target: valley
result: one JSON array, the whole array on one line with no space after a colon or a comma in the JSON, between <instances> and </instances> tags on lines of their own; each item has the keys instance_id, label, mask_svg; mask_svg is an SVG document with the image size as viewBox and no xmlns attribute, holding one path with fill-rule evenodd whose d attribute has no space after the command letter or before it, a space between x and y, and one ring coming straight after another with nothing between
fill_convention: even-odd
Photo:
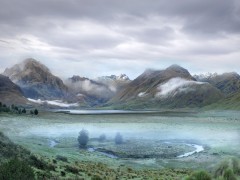
<instances>
[{"instance_id":1,"label":"valley","mask_svg":"<svg viewBox=\"0 0 240 180\"><path fill-rule=\"evenodd\" d=\"M148 69L132 81L125 74L100 77L93 79L74 75L70 78L63 80L52 74L48 68L35 59L28 59L6 70L0 77L0 98L2 108L9 111L0 112L0 132L4 133L16 146L20 146L31 154L29 162L34 171L36 177L41 179L42 177L62 179L92 179L96 178L103 179L142 179L146 178L179 179L195 176L194 172L206 175L215 178L224 176L225 171L215 175L226 161L237 162L240 157L239 151L240 143L240 113L239 108L240 76L235 73L228 73L220 75L215 74L210 76L193 76L185 69L177 65L173 65L162 70ZM82 130L86 131L87 143L82 147L78 139ZM239 175L238 171L232 171L234 177ZM44 166L49 166L51 170L47 171ZM34 116L33 109L38 111ZM38 163L46 164L39 167ZM120 139L116 141L117 135Z\"/></svg>"},{"instance_id":2,"label":"valley","mask_svg":"<svg viewBox=\"0 0 240 180\"><path fill-rule=\"evenodd\" d=\"M60 156L66 157L70 163L77 162L81 163L85 162L94 163L99 162L113 168L126 167L139 171L148 169L153 170L171 168L176 169L188 169L192 171L199 169L204 169L209 172L213 172L218 164L225 160L234 157L239 159L240 133L240 125L239 112L235 111L214 111L183 113L176 112L168 113L163 112L155 113L130 114L126 113L111 114L101 114L101 109L97 115L92 113L73 115L62 112L58 113L52 112L43 112L38 116L34 117L30 116L1 115L0 122L0 131L4 132L12 141L23 146L35 154L51 159ZM79 148L77 140L78 134L81 129L86 129L89 133L90 139L86 149ZM116 132L120 132L123 137L123 144L115 146L114 139ZM102 142L98 140L99 136L104 133L107 139Z\"/></svg>"}]
</instances>

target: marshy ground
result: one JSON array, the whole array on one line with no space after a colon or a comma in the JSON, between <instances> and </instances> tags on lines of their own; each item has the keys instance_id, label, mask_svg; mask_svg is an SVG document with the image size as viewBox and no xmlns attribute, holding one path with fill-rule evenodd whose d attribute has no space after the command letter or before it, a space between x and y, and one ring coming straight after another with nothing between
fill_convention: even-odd
<instances>
[{"instance_id":1,"label":"marshy ground","mask_svg":"<svg viewBox=\"0 0 240 180\"><path fill-rule=\"evenodd\" d=\"M132 175L138 177L151 174L162 172L167 168L173 169L174 173L182 177L195 169L204 169L209 170L214 169L215 165L226 159L233 157L240 157L240 113L231 111L217 112L188 113L172 113L135 114L73 115L61 113L43 112L37 117L25 116L1 115L0 120L0 131L4 132L12 141L23 146L32 152L46 158L51 161L59 157L66 157L68 162L60 161L59 168L59 173L62 171L60 166L83 166L87 164L85 172L91 172L90 166L99 166L100 169L104 167L106 172L115 171L120 171L118 175L124 177L124 172L132 173ZM89 131L90 140L86 148L80 149L78 145L77 139L79 131L84 128ZM113 142L116 132L121 132L124 140L123 144L117 145ZM190 153L188 156L180 156L196 150L195 144L203 148L200 152ZM102 142L98 141L99 136L104 133L106 136L106 140ZM182 171L177 173L174 171ZM83 173L87 177L86 173Z\"/></svg>"}]
</instances>

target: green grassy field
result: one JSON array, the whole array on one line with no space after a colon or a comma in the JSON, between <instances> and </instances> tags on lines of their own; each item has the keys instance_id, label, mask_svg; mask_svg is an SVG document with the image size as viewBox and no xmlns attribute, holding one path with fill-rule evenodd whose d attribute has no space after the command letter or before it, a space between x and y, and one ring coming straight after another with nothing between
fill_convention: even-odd
<instances>
[{"instance_id":1,"label":"green grassy field","mask_svg":"<svg viewBox=\"0 0 240 180\"><path fill-rule=\"evenodd\" d=\"M240 157L240 143L239 139L240 135L240 113L231 111L217 112L210 112L192 113L141 114L105 115L71 115L59 113L42 112L36 117L23 115L19 116L4 114L0 114L0 130L6 135L15 143L20 145L35 154L54 167L55 170L48 172L47 176L60 177L64 179L76 177L86 179L90 179L97 175L103 179L120 177L123 179L135 178L136 179L164 177L166 179L180 179L187 176L193 171L201 169L213 172L218 164L227 159ZM89 130L90 140L87 148L97 148L93 152L86 149L79 149L77 139L79 131L83 128ZM201 144L205 150L187 157L179 158L176 156L194 150L185 144ZM124 143L121 145L115 145L114 140L114 136L118 131L123 135ZM104 132L107 138L105 142L100 142L96 139ZM112 158L105 153L114 153L119 158Z\"/></svg>"}]
</instances>

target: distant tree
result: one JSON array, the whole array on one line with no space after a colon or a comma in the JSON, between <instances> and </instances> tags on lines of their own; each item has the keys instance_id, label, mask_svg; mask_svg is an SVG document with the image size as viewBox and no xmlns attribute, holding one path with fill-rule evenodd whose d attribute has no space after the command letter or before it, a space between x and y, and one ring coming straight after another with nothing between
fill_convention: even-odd
<instances>
[{"instance_id":1,"label":"distant tree","mask_svg":"<svg viewBox=\"0 0 240 180\"><path fill-rule=\"evenodd\" d=\"M106 140L106 135L105 134L101 134L99 137L99 141L101 141L102 142Z\"/></svg>"},{"instance_id":2,"label":"distant tree","mask_svg":"<svg viewBox=\"0 0 240 180\"><path fill-rule=\"evenodd\" d=\"M34 111L35 116L36 115L38 115L38 110L36 108Z\"/></svg>"},{"instance_id":3,"label":"distant tree","mask_svg":"<svg viewBox=\"0 0 240 180\"><path fill-rule=\"evenodd\" d=\"M22 114L22 110L20 109L18 109L18 114Z\"/></svg>"},{"instance_id":4,"label":"distant tree","mask_svg":"<svg viewBox=\"0 0 240 180\"><path fill-rule=\"evenodd\" d=\"M26 114L26 110L27 109L23 108L22 113Z\"/></svg>"},{"instance_id":5,"label":"distant tree","mask_svg":"<svg viewBox=\"0 0 240 180\"><path fill-rule=\"evenodd\" d=\"M6 106L4 109L5 112L10 112L10 108Z\"/></svg>"},{"instance_id":6,"label":"distant tree","mask_svg":"<svg viewBox=\"0 0 240 180\"><path fill-rule=\"evenodd\" d=\"M30 110L30 114L33 115L34 114L33 110Z\"/></svg>"},{"instance_id":7,"label":"distant tree","mask_svg":"<svg viewBox=\"0 0 240 180\"><path fill-rule=\"evenodd\" d=\"M80 147L85 147L87 144L89 140L89 134L87 130L83 129L79 132L78 140Z\"/></svg>"},{"instance_id":8,"label":"distant tree","mask_svg":"<svg viewBox=\"0 0 240 180\"><path fill-rule=\"evenodd\" d=\"M14 109L17 111L20 109L16 106L14 106Z\"/></svg>"},{"instance_id":9,"label":"distant tree","mask_svg":"<svg viewBox=\"0 0 240 180\"><path fill-rule=\"evenodd\" d=\"M0 109L2 106L2 102L0 102Z\"/></svg>"},{"instance_id":10,"label":"distant tree","mask_svg":"<svg viewBox=\"0 0 240 180\"><path fill-rule=\"evenodd\" d=\"M122 144L123 143L123 139L122 135L118 132L115 137L115 144Z\"/></svg>"}]
</instances>

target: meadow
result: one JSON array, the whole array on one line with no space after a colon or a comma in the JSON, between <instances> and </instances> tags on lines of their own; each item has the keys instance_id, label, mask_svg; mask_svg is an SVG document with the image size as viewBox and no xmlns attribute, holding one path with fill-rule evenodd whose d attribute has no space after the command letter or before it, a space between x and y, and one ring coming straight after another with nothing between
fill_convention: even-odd
<instances>
[{"instance_id":1,"label":"meadow","mask_svg":"<svg viewBox=\"0 0 240 180\"><path fill-rule=\"evenodd\" d=\"M227 159L240 157L240 112L232 111L183 112L135 113L102 113L93 114L89 113L72 115L64 112L53 112L41 111L38 116L1 114L0 119L0 130L15 143L20 145L34 153L52 162L54 160L60 160L59 170L58 173L62 172L61 167L63 167L79 163L86 164L90 166L101 166L100 169L104 167L106 172L113 170L125 169L120 174L121 178L125 176L127 172L133 175L133 177L150 177L149 172L154 178L159 173L170 169L174 175L179 174L179 178L192 172L192 171L201 169L210 172L214 171L219 163ZM88 130L90 138L86 148L80 148L77 140L78 134L83 129ZM119 131L123 138L123 143L119 145L114 144L114 137ZM107 138L103 141L99 141L99 136L104 133ZM91 168L84 171L83 176L90 177L87 172L91 173ZM172 175L167 171L166 175ZM109 175L103 174L106 178ZM173 174L171 178L175 179Z\"/></svg>"}]
</instances>

